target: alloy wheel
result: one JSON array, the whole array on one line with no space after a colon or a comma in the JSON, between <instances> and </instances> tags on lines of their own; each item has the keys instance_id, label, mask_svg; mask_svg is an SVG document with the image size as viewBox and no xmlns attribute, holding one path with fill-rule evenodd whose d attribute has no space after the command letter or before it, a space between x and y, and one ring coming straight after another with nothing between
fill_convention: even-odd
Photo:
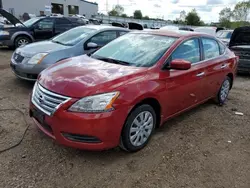
<instances>
[{"instance_id":1,"label":"alloy wheel","mask_svg":"<svg viewBox=\"0 0 250 188\"><path fill-rule=\"evenodd\" d=\"M20 46L28 44L30 42L26 39L20 39L18 42L18 47L20 47Z\"/></svg>"},{"instance_id":2,"label":"alloy wheel","mask_svg":"<svg viewBox=\"0 0 250 188\"><path fill-rule=\"evenodd\" d=\"M230 81L229 80L225 80L222 85L220 95L221 101L225 101L228 96L230 89Z\"/></svg>"}]
</instances>

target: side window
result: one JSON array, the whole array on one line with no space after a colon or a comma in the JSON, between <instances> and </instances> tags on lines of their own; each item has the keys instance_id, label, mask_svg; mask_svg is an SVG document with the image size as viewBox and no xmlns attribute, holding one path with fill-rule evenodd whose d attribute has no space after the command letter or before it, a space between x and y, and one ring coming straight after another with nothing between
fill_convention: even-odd
<instances>
[{"instance_id":1,"label":"side window","mask_svg":"<svg viewBox=\"0 0 250 188\"><path fill-rule=\"evenodd\" d=\"M61 25L70 24L72 23L68 20L64 18L56 18L55 22L56 26Z\"/></svg>"},{"instance_id":2,"label":"side window","mask_svg":"<svg viewBox=\"0 0 250 188\"><path fill-rule=\"evenodd\" d=\"M119 31L119 36L121 36L129 32L123 31Z\"/></svg>"},{"instance_id":3,"label":"side window","mask_svg":"<svg viewBox=\"0 0 250 188\"><path fill-rule=\"evenodd\" d=\"M177 59L181 59L189 61L192 63L195 63L200 61L200 53L199 40L197 39L192 39L183 43L173 52L171 56L171 60Z\"/></svg>"},{"instance_id":4,"label":"side window","mask_svg":"<svg viewBox=\"0 0 250 188\"><path fill-rule=\"evenodd\" d=\"M218 43L219 45L220 50L219 48L220 51L220 55L224 53L226 49L225 45L220 42Z\"/></svg>"},{"instance_id":5,"label":"side window","mask_svg":"<svg viewBox=\"0 0 250 188\"><path fill-rule=\"evenodd\" d=\"M202 38L202 43L204 51L204 57L205 61L207 59L218 57L220 55L220 51L219 46L216 40L207 38Z\"/></svg>"},{"instance_id":6,"label":"side window","mask_svg":"<svg viewBox=\"0 0 250 188\"><path fill-rule=\"evenodd\" d=\"M90 41L91 42L98 44L100 46L102 46L108 43L116 38L117 38L117 32L115 31L106 31L101 33L100 33L91 38Z\"/></svg>"},{"instance_id":7,"label":"side window","mask_svg":"<svg viewBox=\"0 0 250 188\"><path fill-rule=\"evenodd\" d=\"M38 27L41 29L53 29L53 27L54 23L52 19L44 19L39 22L38 23Z\"/></svg>"}]
</instances>

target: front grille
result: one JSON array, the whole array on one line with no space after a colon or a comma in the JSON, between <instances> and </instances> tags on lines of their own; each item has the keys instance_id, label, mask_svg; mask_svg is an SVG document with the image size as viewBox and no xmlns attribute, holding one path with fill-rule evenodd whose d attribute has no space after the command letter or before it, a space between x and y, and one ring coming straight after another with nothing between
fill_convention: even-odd
<instances>
[{"instance_id":1,"label":"front grille","mask_svg":"<svg viewBox=\"0 0 250 188\"><path fill-rule=\"evenodd\" d=\"M23 61L24 57L21 55L17 53L14 53L13 58L16 63L21 63Z\"/></svg>"},{"instance_id":2,"label":"front grille","mask_svg":"<svg viewBox=\"0 0 250 188\"><path fill-rule=\"evenodd\" d=\"M70 100L70 98L52 92L42 87L40 84L36 83L34 86L32 96L32 102L35 106L46 114L50 116L59 108L59 106Z\"/></svg>"}]
</instances>

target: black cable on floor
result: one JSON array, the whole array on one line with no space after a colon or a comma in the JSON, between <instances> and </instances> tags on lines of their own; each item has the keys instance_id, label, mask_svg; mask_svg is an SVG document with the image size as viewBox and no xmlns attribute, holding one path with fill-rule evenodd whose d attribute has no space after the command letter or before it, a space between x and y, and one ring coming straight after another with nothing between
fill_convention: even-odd
<instances>
[{"instance_id":1,"label":"black cable on floor","mask_svg":"<svg viewBox=\"0 0 250 188\"><path fill-rule=\"evenodd\" d=\"M2 150L0 150L0 154L7 151L12 149L20 145L22 142L26 134L28 129L30 126L27 122L27 120L26 120L24 112L21 111L21 110L13 108L8 108L10 109L0 109L0 112L5 111L16 111L22 114L23 115L26 126L25 130L22 135L21 139L15 144L9 147Z\"/></svg>"}]
</instances>

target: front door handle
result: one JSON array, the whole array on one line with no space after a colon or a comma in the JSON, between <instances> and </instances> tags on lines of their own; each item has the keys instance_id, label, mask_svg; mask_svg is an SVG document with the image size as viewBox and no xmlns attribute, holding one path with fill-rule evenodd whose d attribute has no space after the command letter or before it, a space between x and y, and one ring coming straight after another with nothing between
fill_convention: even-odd
<instances>
[{"instance_id":1,"label":"front door handle","mask_svg":"<svg viewBox=\"0 0 250 188\"><path fill-rule=\"evenodd\" d=\"M201 72L196 75L197 77L201 77L205 75L205 72Z\"/></svg>"},{"instance_id":2,"label":"front door handle","mask_svg":"<svg viewBox=\"0 0 250 188\"><path fill-rule=\"evenodd\" d=\"M227 64L223 64L221 67L221 69L223 69L227 67Z\"/></svg>"}]
</instances>

